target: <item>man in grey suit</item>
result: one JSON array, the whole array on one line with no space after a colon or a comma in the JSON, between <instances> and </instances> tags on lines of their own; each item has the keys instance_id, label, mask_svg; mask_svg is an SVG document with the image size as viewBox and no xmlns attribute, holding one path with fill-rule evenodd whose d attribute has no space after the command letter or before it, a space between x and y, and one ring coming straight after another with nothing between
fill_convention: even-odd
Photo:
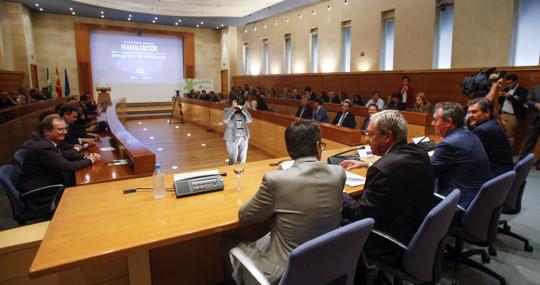
<instances>
[{"instance_id":1,"label":"man in grey suit","mask_svg":"<svg viewBox=\"0 0 540 285\"><path fill-rule=\"evenodd\" d=\"M252 116L243 106L243 104L238 104L236 100L233 100L230 108L225 108L224 111L223 121L227 127L223 137L226 142L227 151L228 153L229 165L237 163L245 163L246 161L248 147L248 143L250 135L247 125L252 122Z\"/></svg>"},{"instance_id":2,"label":"man in grey suit","mask_svg":"<svg viewBox=\"0 0 540 285\"><path fill-rule=\"evenodd\" d=\"M254 223L271 219L271 230L267 235L255 242L243 242L238 245L255 263L258 268L272 284L277 283L286 269L289 254L299 245L336 228L340 226L342 206L342 194L346 178L345 172L341 167L327 164L319 160L325 144L321 142L321 129L310 121L297 121L290 125L285 132L286 146L289 154L295 161L291 168L284 170L278 170L266 173L256 194L240 208L238 215L241 223ZM256 284L255 280L238 262L233 261L233 277L238 284Z\"/></svg>"},{"instance_id":3,"label":"man in grey suit","mask_svg":"<svg viewBox=\"0 0 540 285\"><path fill-rule=\"evenodd\" d=\"M536 85L531 91L528 96L526 103L533 111L533 118L529 126L526 137L524 145L523 150L520 156L520 160L526 156L534 150L540 134L540 85Z\"/></svg>"}]
</instances>

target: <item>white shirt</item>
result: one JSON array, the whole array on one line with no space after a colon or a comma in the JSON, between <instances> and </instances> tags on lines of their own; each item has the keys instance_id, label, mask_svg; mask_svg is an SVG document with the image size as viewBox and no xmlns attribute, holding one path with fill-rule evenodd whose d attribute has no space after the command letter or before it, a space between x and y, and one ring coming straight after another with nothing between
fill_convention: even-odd
<instances>
[{"instance_id":1,"label":"white shirt","mask_svg":"<svg viewBox=\"0 0 540 285\"><path fill-rule=\"evenodd\" d=\"M501 111L504 113L516 114L515 113L515 111L510 100L506 100L508 99L507 97L503 104ZM509 96L513 96L514 93L518 86L517 84L513 89L508 90L508 93L511 95Z\"/></svg>"}]
</instances>

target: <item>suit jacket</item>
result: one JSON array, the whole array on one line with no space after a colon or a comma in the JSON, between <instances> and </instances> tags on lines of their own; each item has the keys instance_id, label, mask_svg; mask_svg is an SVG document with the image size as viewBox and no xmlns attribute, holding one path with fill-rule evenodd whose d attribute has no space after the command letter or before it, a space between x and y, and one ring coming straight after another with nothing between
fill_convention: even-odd
<instances>
[{"instance_id":1,"label":"suit jacket","mask_svg":"<svg viewBox=\"0 0 540 285\"><path fill-rule=\"evenodd\" d=\"M507 96L499 96L498 101L500 105L499 113L501 113L504 102L507 100L512 104L516 117L522 121L525 117L525 109L523 105L527 100L528 90L520 85L519 84L514 92L513 96L505 97ZM502 91L508 92L510 88L506 88Z\"/></svg>"},{"instance_id":2,"label":"suit jacket","mask_svg":"<svg viewBox=\"0 0 540 285\"><path fill-rule=\"evenodd\" d=\"M236 123L233 119L233 115L235 114L236 110L237 109L231 108L225 108L224 110L223 121L226 125L227 126L223 136L224 140L226 140L233 141L235 136L236 128ZM248 110L246 108L242 108L241 113L243 114L244 122L245 129L248 140L250 136L249 128L246 125L252 122L252 117Z\"/></svg>"},{"instance_id":3,"label":"suit jacket","mask_svg":"<svg viewBox=\"0 0 540 285\"><path fill-rule=\"evenodd\" d=\"M531 123L535 124L540 115L540 111L534 106L536 103L540 103L540 85L536 85L531 91L528 96L527 98L527 102L526 102L530 109L534 110L533 111L534 116Z\"/></svg>"},{"instance_id":4,"label":"suit jacket","mask_svg":"<svg viewBox=\"0 0 540 285\"><path fill-rule=\"evenodd\" d=\"M491 172L491 177L495 177L508 171L512 171L514 167L513 162L513 155L511 145L504 129L496 120L492 119L482 123L471 131L479 138L483 145L489 160Z\"/></svg>"},{"instance_id":5,"label":"suit jacket","mask_svg":"<svg viewBox=\"0 0 540 285\"><path fill-rule=\"evenodd\" d=\"M348 194L344 192L343 214L344 218L353 221L369 217L375 219L375 227L395 237L405 244L409 242L431 208L433 199L434 176L428 155L425 150L415 144L399 143L394 146L368 169L363 193L358 201L353 200Z\"/></svg>"},{"instance_id":6,"label":"suit jacket","mask_svg":"<svg viewBox=\"0 0 540 285\"><path fill-rule=\"evenodd\" d=\"M360 129L360 130L365 131L366 131L368 126L369 126L370 118L371 117L366 117L368 118L365 118Z\"/></svg>"},{"instance_id":7,"label":"suit jacket","mask_svg":"<svg viewBox=\"0 0 540 285\"><path fill-rule=\"evenodd\" d=\"M340 100L339 96L335 95L337 96L332 97L331 99L331 103L337 104L341 104L341 98Z\"/></svg>"},{"instance_id":8,"label":"suit jacket","mask_svg":"<svg viewBox=\"0 0 540 285\"><path fill-rule=\"evenodd\" d=\"M309 102L305 107L305 109L303 113L302 114L301 118L310 119L312 118L313 114L313 110L309 104ZM297 110L295 117L300 117L301 112L304 107L304 105L300 105Z\"/></svg>"},{"instance_id":9,"label":"suit jacket","mask_svg":"<svg viewBox=\"0 0 540 285\"><path fill-rule=\"evenodd\" d=\"M326 109L325 108L321 106L319 109L314 111L313 116L313 120L327 123L329 120Z\"/></svg>"},{"instance_id":10,"label":"suit jacket","mask_svg":"<svg viewBox=\"0 0 540 285\"><path fill-rule=\"evenodd\" d=\"M342 126L345 127L353 129L356 127L356 123L354 115L350 112L348 112L345 118L342 123ZM343 112L341 111L337 113L333 121L332 120L332 124L336 125L338 124Z\"/></svg>"},{"instance_id":11,"label":"suit jacket","mask_svg":"<svg viewBox=\"0 0 540 285\"><path fill-rule=\"evenodd\" d=\"M396 110L405 111L407 109L407 105L405 103L401 102L397 103L393 102L390 102L386 107L387 110Z\"/></svg>"},{"instance_id":12,"label":"suit jacket","mask_svg":"<svg viewBox=\"0 0 540 285\"><path fill-rule=\"evenodd\" d=\"M66 187L66 175L72 175L75 171L92 164L91 159L84 159L83 155L73 150L63 150L57 147L49 140L42 137L38 137L32 141L28 147L28 151L25 156L23 165L19 177L18 190L22 193L38 188L54 184L64 184Z\"/></svg>"},{"instance_id":13,"label":"suit jacket","mask_svg":"<svg viewBox=\"0 0 540 285\"><path fill-rule=\"evenodd\" d=\"M459 128L454 130L438 144L431 159L432 164L437 181L436 189L440 194L447 195L456 188L461 191L460 205L467 208L470 203L474 199L482 184L490 178L490 167L488 157L480 140L471 132L463 128Z\"/></svg>"},{"instance_id":14,"label":"suit jacket","mask_svg":"<svg viewBox=\"0 0 540 285\"><path fill-rule=\"evenodd\" d=\"M299 245L314 238L339 227L341 222L342 200L342 194L346 178L344 170L340 167L321 162L314 157L304 157L297 160L290 169L273 171L265 174L260 187L256 194L240 208L238 215L241 223L253 223L260 222L270 219L271 223L270 232L270 239L268 247L264 250L255 247L253 243L243 243L239 246L253 259L259 269L264 273L271 283L275 283L280 278L287 266L289 254Z\"/></svg>"}]
</instances>

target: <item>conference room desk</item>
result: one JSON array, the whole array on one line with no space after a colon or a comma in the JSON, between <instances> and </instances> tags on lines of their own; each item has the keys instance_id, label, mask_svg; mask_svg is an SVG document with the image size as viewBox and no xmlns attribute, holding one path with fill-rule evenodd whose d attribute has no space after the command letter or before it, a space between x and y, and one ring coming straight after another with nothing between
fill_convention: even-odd
<instances>
[{"instance_id":1,"label":"conference room desk","mask_svg":"<svg viewBox=\"0 0 540 285\"><path fill-rule=\"evenodd\" d=\"M431 126L432 116L431 114L401 111L408 123L409 139L416 137L432 134L434 133L433 129ZM279 113L291 115L296 115L297 109L301 104L300 100L295 100L280 98L264 98L269 108L279 112ZM360 129L365 119L369 116L367 108L363 106L355 106L350 107L350 112L355 115L356 123L356 129ZM341 111L341 104L324 103L323 106L326 110L331 121L336 115L336 113ZM311 103L313 108L313 102L309 102Z\"/></svg>"},{"instance_id":2,"label":"conference room desk","mask_svg":"<svg viewBox=\"0 0 540 285\"><path fill-rule=\"evenodd\" d=\"M244 175L240 178L242 190L236 190L237 182L232 166L224 166L217 169L228 174L224 179L225 189L221 191L177 199L173 192L167 192L165 198L155 201L152 191L123 194L123 189L143 187L152 187L152 177L147 177L81 186L66 189L29 270L30 277L37 277L85 266L107 262L113 267L112 260L116 264L127 264L130 284L214 284L222 281L225 277L223 260L221 250L221 242L224 236L234 233L255 239L268 231L267 224L244 225L239 223L237 214L240 206L251 198L258 189L264 173L279 168L270 164L287 158L282 158L247 163ZM361 193L362 185L354 188L346 187L345 190L353 195ZM173 175L165 175L166 187L172 187ZM327 156L342 151L342 149L325 152L323 159L325 162ZM353 171L364 176L366 169Z\"/></svg>"}]
</instances>

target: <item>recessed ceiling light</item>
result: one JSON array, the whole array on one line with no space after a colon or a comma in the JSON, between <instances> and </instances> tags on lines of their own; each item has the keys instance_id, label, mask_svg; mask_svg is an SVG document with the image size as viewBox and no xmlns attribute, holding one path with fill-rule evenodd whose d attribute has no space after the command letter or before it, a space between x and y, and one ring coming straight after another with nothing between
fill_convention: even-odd
<instances>
[{"instance_id":1,"label":"recessed ceiling light","mask_svg":"<svg viewBox=\"0 0 540 285\"><path fill-rule=\"evenodd\" d=\"M76 12L72 11L71 13L72 15L76 15Z\"/></svg>"},{"instance_id":2,"label":"recessed ceiling light","mask_svg":"<svg viewBox=\"0 0 540 285\"><path fill-rule=\"evenodd\" d=\"M148 138L152 140L155 138L152 136L150 137Z\"/></svg>"},{"instance_id":3,"label":"recessed ceiling light","mask_svg":"<svg viewBox=\"0 0 540 285\"><path fill-rule=\"evenodd\" d=\"M178 22L181 23L183 21L180 19L178 19Z\"/></svg>"},{"instance_id":4,"label":"recessed ceiling light","mask_svg":"<svg viewBox=\"0 0 540 285\"><path fill-rule=\"evenodd\" d=\"M286 22L289 22L289 18L287 16L285 19Z\"/></svg>"},{"instance_id":5,"label":"recessed ceiling light","mask_svg":"<svg viewBox=\"0 0 540 285\"><path fill-rule=\"evenodd\" d=\"M224 24L221 24L221 27L224 27Z\"/></svg>"},{"instance_id":6,"label":"recessed ceiling light","mask_svg":"<svg viewBox=\"0 0 540 285\"><path fill-rule=\"evenodd\" d=\"M71 11L73 11L73 8L71 7L68 9Z\"/></svg>"},{"instance_id":7,"label":"recessed ceiling light","mask_svg":"<svg viewBox=\"0 0 540 285\"><path fill-rule=\"evenodd\" d=\"M44 11L44 9L43 8L39 8L39 11Z\"/></svg>"},{"instance_id":8,"label":"recessed ceiling light","mask_svg":"<svg viewBox=\"0 0 540 285\"><path fill-rule=\"evenodd\" d=\"M202 25L205 23L202 21L199 23Z\"/></svg>"},{"instance_id":9,"label":"recessed ceiling light","mask_svg":"<svg viewBox=\"0 0 540 285\"><path fill-rule=\"evenodd\" d=\"M104 15L101 15L101 18L104 18Z\"/></svg>"},{"instance_id":10,"label":"recessed ceiling light","mask_svg":"<svg viewBox=\"0 0 540 285\"><path fill-rule=\"evenodd\" d=\"M316 15L316 10L312 10L312 15Z\"/></svg>"},{"instance_id":11,"label":"recessed ceiling light","mask_svg":"<svg viewBox=\"0 0 540 285\"><path fill-rule=\"evenodd\" d=\"M203 147L205 147L207 145L203 143L203 144L200 145Z\"/></svg>"},{"instance_id":12,"label":"recessed ceiling light","mask_svg":"<svg viewBox=\"0 0 540 285\"><path fill-rule=\"evenodd\" d=\"M133 16L130 14L127 16L131 18Z\"/></svg>"},{"instance_id":13,"label":"recessed ceiling light","mask_svg":"<svg viewBox=\"0 0 540 285\"><path fill-rule=\"evenodd\" d=\"M37 3L33 4L37 7L39 7L39 4Z\"/></svg>"},{"instance_id":14,"label":"recessed ceiling light","mask_svg":"<svg viewBox=\"0 0 540 285\"><path fill-rule=\"evenodd\" d=\"M178 127L180 126L175 126L176 129L180 128Z\"/></svg>"},{"instance_id":15,"label":"recessed ceiling light","mask_svg":"<svg viewBox=\"0 0 540 285\"><path fill-rule=\"evenodd\" d=\"M99 12L102 14L104 14L104 11Z\"/></svg>"},{"instance_id":16,"label":"recessed ceiling light","mask_svg":"<svg viewBox=\"0 0 540 285\"><path fill-rule=\"evenodd\" d=\"M172 166L171 168L174 170L178 169L178 166Z\"/></svg>"},{"instance_id":17,"label":"recessed ceiling light","mask_svg":"<svg viewBox=\"0 0 540 285\"><path fill-rule=\"evenodd\" d=\"M199 24L197 24L196 26L198 29L199 25Z\"/></svg>"},{"instance_id":18,"label":"recessed ceiling light","mask_svg":"<svg viewBox=\"0 0 540 285\"><path fill-rule=\"evenodd\" d=\"M277 26L278 22L277 24L277 21L274 20L273 24L274 22L274 26Z\"/></svg>"},{"instance_id":19,"label":"recessed ceiling light","mask_svg":"<svg viewBox=\"0 0 540 285\"><path fill-rule=\"evenodd\" d=\"M157 21L153 20L152 19L152 23L155 23Z\"/></svg>"},{"instance_id":20,"label":"recessed ceiling light","mask_svg":"<svg viewBox=\"0 0 540 285\"><path fill-rule=\"evenodd\" d=\"M188 133L187 136L191 136L191 133Z\"/></svg>"},{"instance_id":21,"label":"recessed ceiling light","mask_svg":"<svg viewBox=\"0 0 540 285\"><path fill-rule=\"evenodd\" d=\"M158 20L158 17L154 17L154 20Z\"/></svg>"},{"instance_id":22,"label":"recessed ceiling light","mask_svg":"<svg viewBox=\"0 0 540 285\"><path fill-rule=\"evenodd\" d=\"M128 18L128 21L131 21L131 18Z\"/></svg>"},{"instance_id":23,"label":"recessed ceiling light","mask_svg":"<svg viewBox=\"0 0 540 285\"><path fill-rule=\"evenodd\" d=\"M158 151L163 151L163 148L157 148Z\"/></svg>"},{"instance_id":24,"label":"recessed ceiling light","mask_svg":"<svg viewBox=\"0 0 540 285\"><path fill-rule=\"evenodd\" d=\"M301 13L299 13L298 16L299 19L303 19L301 18L303 17Z\"/></svg>"},{"instance_id":25,"label":"recessed ceiling light","mask_svg":"<svg viewBox=\"0 0 540 285\"><path fill-rule=\"evenodd\" d=\"M143 123L141 122L140 120L138 123L139 125Z\"/></svg>"},{"instance_id":26,"label":"recessed ceiling light","mask_svg":"<svg viewBox=\"0 0 540 285\"><path fill-rule=\"evenodd\" d=\"M178 24L178 22L175 22L176 27Z\"/></svg>"},{"instance_id":27,"label":"recessed ceiling light","mask_svg":"<svg viewBox=\"0 0 540 285\"><path fill-rule=\"evenodd\" d=\"M327 9L330 10L331 10L331 5L327 5Z\"/></svg>"},{"instance_id":28,"label":"recessed ceiling light","mask_svg":"<svg viewBox=\"0 0 540 285\"><path fill-rule=\"evenodd\" d=\"M348 0L344 0L344 5L347 5L348 4Z\"/></svg>"}]
</instances>

